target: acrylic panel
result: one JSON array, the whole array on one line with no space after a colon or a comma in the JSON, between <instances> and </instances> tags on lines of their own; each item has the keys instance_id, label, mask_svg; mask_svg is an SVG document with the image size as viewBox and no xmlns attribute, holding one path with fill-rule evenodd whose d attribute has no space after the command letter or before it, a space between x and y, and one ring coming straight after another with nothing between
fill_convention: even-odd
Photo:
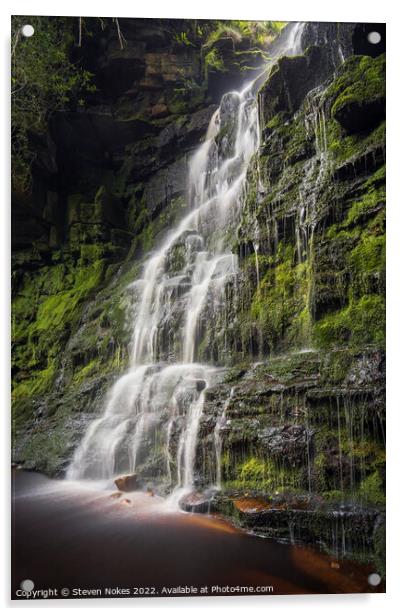
<instances>
[{"instance_id":1,"label":"acrylic panel","mask_svg":"<svg viewBox=\"0 0 402 616\"><path fill-rule=\"evenodd\" d=\"M265 594L366 593L385 591L385 24L15 16L12 20L12 483L12 599Z\"/></svg>"}]
</instances>

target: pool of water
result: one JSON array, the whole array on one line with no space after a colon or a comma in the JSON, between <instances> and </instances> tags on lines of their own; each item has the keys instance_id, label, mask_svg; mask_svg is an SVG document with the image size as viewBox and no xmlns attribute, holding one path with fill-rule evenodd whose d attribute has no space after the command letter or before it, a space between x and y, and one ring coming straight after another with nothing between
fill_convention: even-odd
<instances>
[{"instance_id":1,"label":"pool of water","mask_svg":"<svg viewBox=\"0 0 402 616\"><path fill-rule=\"evenodd\" d=\"M170 510L163 499L146 493L134 492L117 497L115 492L103 489L101 485L52 480L34 472L13 471L12 578L12 598L18 598L23 580L33 580L35 590L55 589L57 598L62 598L61 589L68 588L68 598L98 596L179 596L191 594L283 594L384 592L383 586L369 586L368 577L374 571L373 567L348 561L336 561L330 556L317 550L259 537L238 529L219 517ZM41 594L34 596L29 598L44 598Z\"/></svg>"}]
</instances>

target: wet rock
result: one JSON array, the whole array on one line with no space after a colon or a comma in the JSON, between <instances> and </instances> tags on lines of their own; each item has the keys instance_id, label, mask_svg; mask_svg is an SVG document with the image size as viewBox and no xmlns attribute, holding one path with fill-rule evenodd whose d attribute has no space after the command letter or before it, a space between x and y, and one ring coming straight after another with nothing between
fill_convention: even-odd
<instances>
[{"instance_id":1,"label":"wet rock","mask_svg":"<svg viewBox=\"0 0 402 616\"><path fill-rule=\"evenodd\" d=\"M287 494L281 494L267 498L260 496L243 495L229 496L220 494L214 498L214 509L229 517L238 525L266 536L293 542L301 541L305 543L319 543L330 552L335 553L340 550L351 555L363 546L372 551L377 527L378 513L374 510L366 509L352 505L346 505L342 507L328 506L319 495L302 494L298 495Z\"/></svg>"},{"instance_id":2,"label":"wet rock","mask_svg":"<svg viewBox=\"0 0 402 616\"><path fill-rule=\"evenodd\" d=\"M233 500L233 504L236 509L237 510L242 513L250 513L252 514L258 512L263 511L267 509L271 506L269 502L261 498L256 497L252 497L244 496L246 497L238 498Z\"/></svg>"},{"instance_id":3,"label":"wet rock","mask_svg":"<svg viewBox=\"0 0 402 616\"><path fill-rule=\"evenodd\" d=\"M129 492L137 490L140 488L140 485L137 474L128 475L122 476L114 480L116 487L121 491L125 492Z\"/></svg>"},{"instance_id":4,"label":"wet rock","mask_svg":"<svg viewBox=\"0 0 402 616\"><path fill-rule=\"evenodd\" d=\"M309 429L303 425L298 424L280 427L269 427L263 430L259 434L259 439L268 455L280 459L283 463L298 464L304 462L311 444L311 440L315 430Z\"/></svg>"},{"instance_id":5,"label":"wet rock","mask_svg":"<svg viewBox=\"0 0 402 616\"><path fill-rule=\"evenodd\" d=\"M146 185L144 193L144 204L150 216L155 216L156 213L161 211L167 203L183 195L186 188L186 175L188 162L187 157L183 157L176 160L171 164L163 168L152 176Z\"/></svg>"},{"instance_id":6,"label":"wet rock","mask_svg":"<svg viewBox=\"0 0 402 616\"><path fill-rule=\"evenodd\" d=\"M345 101L342 105L339 105L334 115L335 118L348 133L353 133L365 130L378 124L385 116L385 97L380 96L372 100Z\"/></svg>"},{"instance_id":7,"label":"wet rock","mask_svg":"<svg viewBox=\"0 0 402 616\"><path fill-rule=\"evenodd\" d=\"M206 381L201 379L198 379L196 382L196 390L199 392L203 391L206 387Z\"/></svg>"},{"instance_id":8,"label":"wet rock","mask_svg":"<svg viewBox=\"0 0 402 616\"><path fill-rule=\"evenodd\" d=\"M326 49L311 46L303 56L289 57L282 57L272 72L270 78L262 89L264 104L264 116L267 122L279 112L293 114L298 110L307 93L322 83L330 74L331 66Z\"/></svg>"},{"instance_id":9,"label":"wet rock","mask_svg":"<svg viewBox=\"0 0 402 616\"><path fill-rule=\"evenodd\" d=\"M185 511L189 512L198 513L207 513L210 511L210 507L212 495L208 493L204 492L200 492L194 491L187 494L180 499L179 504L180 508Z\"/></svg>"},{"instance_id":10,"label":"wet rock","mask_svg":"<svg viewBox=\"0 0 402 616\"><path fill-rule=\"evenodd\" d=\"M325 46L327 50L328 56L334 68L343 62L342 61L353 53L360 53L354 49L354 43L353 39L359 24L353 23L310 22L306 22L301 37L301 46L305 49L311 46Z\"/></svg>"},{"instance_id":11,"label":"wet rock","mask_svg":"<svg viewBox=\"0 0 402 616\"><path fill-rule=\"evenodd\" d=\"M350 135L376 127L385 117L385 56L383 55L374 59L362 56L354 56L348 59L342 66L339 72L339 76L329 89L330 96L334 96L331 112L333 116Z\"/></svg>"},{"instance_id":12,"label":"wet rock","mask_svg":"<svg viewBox=\"0 0 402 616\"><path fill-rule=\"evenodd\" d=\"M159 157L175 159L178 149L189 147L203 137L207 129L212 116L217 107L216 105L211 105L206 108L184 116L168 124L159 134L156 140L156 145L159 151Z\"/></svg>"},{"instance_id":13,"label":"wet rock","mask_svg":"<svg viewBox=\"0 0 402 616\"><path fill-rule=\"evenodd\" d=\"M374 549L374 553L375 563L377 567L377 570L384 578L386 569L386 525L385 516L386 515L382 514L377 517L375 524L373 536Z\"/></svg>"}]
</instances>

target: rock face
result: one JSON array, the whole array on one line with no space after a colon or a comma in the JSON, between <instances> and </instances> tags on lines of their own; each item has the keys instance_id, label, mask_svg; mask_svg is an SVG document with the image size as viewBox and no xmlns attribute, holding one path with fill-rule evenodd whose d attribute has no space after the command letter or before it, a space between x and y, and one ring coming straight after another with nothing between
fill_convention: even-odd
<instances>
[{"instance_id":1,"label":"rock face","mask_svg":"<svg viewBox=\"0 0 402 616\"><path fill-rule=\"evenodd\" d=\"M225 313L225 320L211 319L199 358L237 364L250 355L259 360L269 354L305 347L328 348L335 346L384 345L385 237L385 192L384 55L375 58L351 55L332 73L328 74L328 64L321 73L309 61L314 54L325 56L321 48L310 47L305 57L283 58L272 71L272 77L261 88L262 143L258 159L249 171L249 190L236 242L243 275L236 287L227 289L233 310ZM294 89L292 83L300 79L300 84Z\"/></svg>"},{"instance_id":2,"label":"rock face","mask_svg":"<svg viewBox=\"0 0 402 616\"><path fill-rule=\"evenodd\" d=\"M187 510L203 511L210 506L245 525L278 537L321 540L331 549L342 549L355 554L360 548L384 557L385 422L384 397L385 190L384 54L368 47L362 24L307 24L302 35L303 55L280 59L259 91L261 146L248 171L247 193L236 237L230 238L232 250L239 258L240 274L225 286L225 310L217 316L207 305L202 317L197 361L225 366L211 386L200 380L196 387L206 392L196 458L197 491L181 504ZM250 49L250 39L239 40L225 28L210 38L213 25L175 20L120 20L126 43L121 50L115 32L92 23L93 36L72 55L95 74L97 88L83 106L53 114L46 134L37 136L38 155L34 165L32 192L13 195L13 402L14 460L26 467L62 476L89 422L101 413L107 388L128 365L133 287L145 255L185 212L187 162L202 139L221 95L254 74L266 50ZM203 490L218 481L218 467L222 492L210 503ZM233 140L229 129L217 137L218 149L230 148ZM151 483L158 458L143 467L144 480ZM173 273L185 247L178 245L169 265ZM133 478L118 478L117 486L132 485ZM244 504L245 497L254 499L254 506Z\"/></svg>"},{"instance_id":3,"label":"rock face","mask_svg":"<svg viewBox=\"0 0 402 616\"><path fill-rule=\"evenodd\" d=\"M318 542L337 557L347 554L363 554L372 551L374 530L379 516L377 512L354 506L344 506L339 509L327 506L325 502L309 498L276 497L269 501L264 502L258 499L219 496L212 505L218 511L223 511L239 526L249 528L268 537L286 539L291 543L304 542Z\"/></svg>"}]
</instances>

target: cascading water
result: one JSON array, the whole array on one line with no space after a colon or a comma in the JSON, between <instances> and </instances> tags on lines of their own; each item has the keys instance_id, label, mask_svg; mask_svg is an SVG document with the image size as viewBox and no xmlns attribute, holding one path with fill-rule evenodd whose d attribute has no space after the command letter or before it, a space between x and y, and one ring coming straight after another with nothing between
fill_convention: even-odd
<instances>
[{"instance_id":1,"label":"cascading water","mask_svg":"<svg viewBox=\"0 0 402 616\"><path fill-rule=\"evenodd\" d=\"M179 492L190 491L195 483L195 463L198 429L203 410L205 390L214 378L216 368L196 362L202 334L202 321L206 309L216 311L222 309L223 290L229 279L236 276L237 260L228 247L230 237L238 224L249 162L258 149L260 136L256 95L258 86L267 75L265 70L264 74L241 90L224 94L219 108L212 116L205 140L192 157L189 169L189 212L174 230L170 231L160 249L151 255L144 265L142 278L130 285L134 303L131 367L115 384L108 393L103 414L91 424L75 454L67 475L68 479L112 479L118 474L135 471L171 491ZM301 23L290 28L287 37L279 46L278 55L300 53ZM220 453L219 430L226 417L222 414L216 432L217 459ZM220 484L220 462L217 477Z\"/></svg>"}]
</instances>

